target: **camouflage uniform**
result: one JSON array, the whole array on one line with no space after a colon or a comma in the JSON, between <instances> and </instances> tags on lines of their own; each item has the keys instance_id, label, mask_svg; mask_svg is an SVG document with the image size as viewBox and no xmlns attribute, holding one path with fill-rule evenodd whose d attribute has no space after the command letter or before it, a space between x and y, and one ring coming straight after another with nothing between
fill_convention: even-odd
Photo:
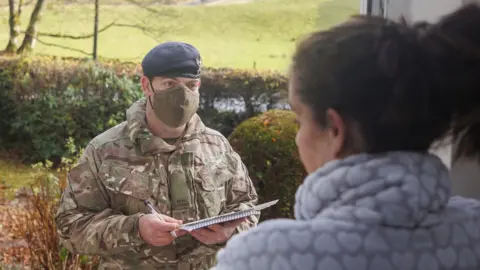
<instances>
[{"instance_id":1,"label":"camouflage uniform","mask_svg":"<svg viewBox=\"0 0 480 270\"><path fill-rule=\"evenodd\" d=\"M62 244L73 253L99 255L103 258L100 269L157 269L174 270L208 269L213 266L215 253L224 245L205 245L188 235L177 238L174 243L163 247L156 247L148 244L139 236L138 225L139 217L148 212L143 201L148 200L163 214L188 222L224 213L251 207L257 203L257 195L247 171L238 154L234 152L225 137L219 133L204 126L198 115L192 117L183 136L172 145L153 135L147 129L145 118L146 98L135 102L127 111L127 121L112 128L93 139L86 148L77 166L69 172L67 186L64 192L56 220ZM258 216L252 216L248 221L237 227L236 233L247 230L258 223Z\"/></svg>"}]
</instances>

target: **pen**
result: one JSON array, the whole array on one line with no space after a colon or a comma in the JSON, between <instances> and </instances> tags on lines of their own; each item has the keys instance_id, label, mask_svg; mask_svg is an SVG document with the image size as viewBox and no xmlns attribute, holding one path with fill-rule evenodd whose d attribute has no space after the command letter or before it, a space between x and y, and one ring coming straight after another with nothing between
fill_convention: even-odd
<instances>
[{"instance_id":1,"label":"pen","mask_svg":"<svg viewBox=\"0 0 480 270\"><path fill-rule=\"evenodd\" d=\"M156 215L160 220L160 221L165 222L164 217L163 219L162 215L157 212L149 201L145 200L144 202L147 207L150 211L152 213ZM177 238L177 236L174 231L171 231L170 234L175 238Z\"/></svg>"}]
</instances>

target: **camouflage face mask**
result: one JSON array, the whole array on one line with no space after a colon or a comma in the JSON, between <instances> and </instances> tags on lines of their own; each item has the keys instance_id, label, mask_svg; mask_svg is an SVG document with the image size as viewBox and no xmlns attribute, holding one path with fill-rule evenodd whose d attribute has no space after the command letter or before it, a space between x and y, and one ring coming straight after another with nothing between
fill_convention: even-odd
<instances>
[{"instance_id":1,"label":"camouflage face mask","mask_svg":"<svg viewBox=\"0 0 480 270\"><path fill-rule=\"evenodd\" d=\"M149 98L152 107L157 117L165 124L171 127L179 127L187 123L196 112L199 105L199 94L182 85L162 91L154 92L154 96ZM153 105L151 99L153 98L154 100Z\"/></svg>"}]
</instances>

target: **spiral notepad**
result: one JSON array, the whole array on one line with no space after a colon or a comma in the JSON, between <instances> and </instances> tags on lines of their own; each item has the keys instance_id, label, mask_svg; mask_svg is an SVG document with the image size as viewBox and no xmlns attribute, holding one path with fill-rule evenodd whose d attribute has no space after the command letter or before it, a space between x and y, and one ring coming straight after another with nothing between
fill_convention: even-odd
<instances>
[{"instance_id":1,"label":"spiral notepad","mask_svg":"<svg viewBox=\"0 0 480 270\"><path fill-rule=\"evenodd\" d=\"M258 205L250 209L240 211L221 215L200 220L184 224L180 226L180 229L188 231L192 231L195 230L212 225L239 219L260 213L260 211L271 206L276 204L279 200L274 200L276 201L272 201L262 204Z\"/></svg>"}]
</instances>

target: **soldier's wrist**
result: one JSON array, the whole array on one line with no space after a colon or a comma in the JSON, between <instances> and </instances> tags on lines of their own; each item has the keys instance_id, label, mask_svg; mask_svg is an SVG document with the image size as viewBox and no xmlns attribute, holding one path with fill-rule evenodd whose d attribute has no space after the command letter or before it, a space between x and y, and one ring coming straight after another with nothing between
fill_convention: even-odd
<instances>
[{"instance_id":1,"label":"soldier's wrist","mask_svg":"<svg viewBox=\"0 0 480 270\"><path fill-rule=\"evenodd\" d=\"M133 231L134 236L133 234L134 239L140 242L145 242L145 241L141 235L140 230L139 224L140 220L140 218L144 216L146 214L142 213L137 213L139 214L134 215L135 223Z\"/></svg>"}]
</instances>

